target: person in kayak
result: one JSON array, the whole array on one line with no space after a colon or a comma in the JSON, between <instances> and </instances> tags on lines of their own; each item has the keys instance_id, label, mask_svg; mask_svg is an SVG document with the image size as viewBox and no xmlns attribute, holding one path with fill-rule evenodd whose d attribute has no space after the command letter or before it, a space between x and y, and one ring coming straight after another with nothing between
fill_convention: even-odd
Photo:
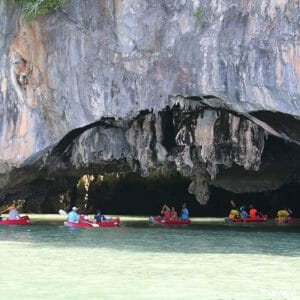
<instances>
[{"instance_id":1,"label":"person in kayak","mask_svg":"<svg viewBox=\"0 0 300 300\"><path fill-rule=\"evenodd\" d=\"M165 204L164 204L161 210L161 214L163 219L168 220L171 218L171 209Z\"/></svg>"},{"instance_id":2,"label":"person in kayak","mask_svg":"<svg viewBox=\"0 0 300 300\"><path fill-rule=\"evenodd\" d=\"M228 214L228 219L235 219L240 218L240 215L236 205L233 199L232 201L231 199L230 204L231 208L230 209L229 216Z\"/></svg>"},{"instance_id":3,"label":"person in kayak","mask_svg":"<svg viewBox=\"0 0 300 300\"><path fill-rule=\"evenodd\" d=\"M246 219L249 218L249 214L247 213L246 208L245 206L241 206L240 209L240 215L242 219Z\"/></svg>"},{"instance_id":4,"label":"person in kayak","mask_svg":"<svg viewBox=\"0 0 300 300\"><path fill-rule=\"evenodd\" d=\"M9 211L8 220L16 220L20 218L19 213L17 209L17 205L15 204L13 204L10 209Z\"/></svg>"},{"instance_id":5,"label":"person in kayak","mask_svg":"<svg viewBox=\"0 0 300 300\"><path fill-rule=\"evenodd\" d=\"M78 211L78 208L74 206L70 212L68 213L68 217L67 221L70 222L74 223L79 221L80 217L80 216L77 211Z\"/></svg>"},{"instance_id":6,"label":"person in kayak","mask_svg":"<svg viewBox=\"0 0 300 300\"><path fill-rule=\"evenodd\" d=\"M104 215L102 213L100 210L97 210L96 214L94 216L94 220L95 218L96 222L101 222L109 219Z\"/></svg>"},{"instance_id":7,"label":"person in kayak","mask_svg":"<svg viewBox=\"0 0 300 300\"><path fill-rule=\"evenodd\" d=\"M171 207L171 220L178 220L178 216L177 212L174 207Z\"/></svg>"},{"instance_id":8,"label":"person in kayak","mask_svg":"<svg viewBox=\"0 0 300 300\"><path fill-rule=\"evenodd\" d=\"M235 219L240 218L240 214L239 214L238 210L234 209L231 209L229 213L229 214L228 218L231 219Z\"/></svg>"},{"instance_id":9,"label":"person in kayak","mask_svg":"<svg viewBox=\"0 0 300 300\"><path fill-rule=\"evenodd\" d=\"M277 219L279 223L283 223L288 221L291 217L291 213L292 213L290 209L286 208L283 209L278 211L277 214Z\"/></svg>"},{"instance_id":10,"label":"person in kayak","mask_svg":"<svg viewBox=\"0 0 300 300\"><path fill-rule=\"evenodd\" d=\"M258 215L258 213L255 207L251 204L249 208L250 208L249 212L250 218L256 218Z\"/></svg>"},{"instance_id":11,"label":"person in kayak","mask_svg":"<svg viewBox=\"0 0 300 300\"><path fill-rule=\"evenodd\" d=\"M180 219L183 220L188 220L189 218L189 210L187 208L187 204L185 203L183 203L182 206Z\"/></svg>"}]
</instances>

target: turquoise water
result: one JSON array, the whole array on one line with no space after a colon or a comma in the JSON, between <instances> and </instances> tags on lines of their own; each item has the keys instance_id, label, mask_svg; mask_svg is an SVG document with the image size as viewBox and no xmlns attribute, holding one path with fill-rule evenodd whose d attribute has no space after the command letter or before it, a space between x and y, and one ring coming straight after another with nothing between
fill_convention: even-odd
<instances>
[{"instance_id":1,"label":"turquoise water","mask_svg":"<svg viewBox=\"0 0 300 300\"><path fill-rule=\"evenodd\" d=\"M219 224L207 225L198 225L181 228L169 228L149 227L147 223L124 224L119 228L84 228L72 229L57 225L0 226L0 245L1 267L0 283L1 291L0 299L161 299L213 299L217 300L258 299L300 299L300 235L298 227L253 226L227 226Z\"/></svg>"}]
</instances>

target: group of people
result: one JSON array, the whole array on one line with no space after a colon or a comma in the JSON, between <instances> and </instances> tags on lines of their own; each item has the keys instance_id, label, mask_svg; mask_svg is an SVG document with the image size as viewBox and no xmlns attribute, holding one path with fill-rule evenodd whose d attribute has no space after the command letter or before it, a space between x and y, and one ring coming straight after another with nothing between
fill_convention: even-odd
<instances>
[{"instance_id":1,"label":"group of people","mask_svg":"<svg viewBox=\"0 0 300 300\"><path fill-rule=\"evenodd\" d=\"M248 212L245 205L244 205L239 208L239 211L235 206L232 210L231 208L228 218L230 219L243 218L241 219L254 218L261 217L262 215L262 213L257 211L257 210L252 203L249 207L249 208Z\"/></svg>"},{"instance_id":2,"label":"group of people","mask_svg":"<svg viewBox=\"0 0 300 300\"><path fill-rule=\"evenodd\" d=\"M247 210L245 205L241 206L238 210L233 200L231 200L231 204L233 208L230 210L228 218L231 219L235 219L240 218L244 219L262 217L262 213L260 212L251 204L248 211ZM276 219L279 223L283 223L287 221L291 218L292 218L292 212L289 208L285 208L280 210L277 212L277 219Z\"/></svg>"},{"instance_id":3,"label":"group of people","mask_svg":"<svg viewBox=\"0 0 300 300\"><path fill-rule=\"evenodd\" d=\"M189 211L187 208L187 206L185 202L184 204L183 202L180 216L179 218L176 210L175 207L172 206L171 208L164 204L161 210L161 217L166 220L179 220L177 219L184 220L188 220L189 218Z\"/></svg>"},{"instance_id":4,"label":"group of people","mask_svg":"<svg viewBox=\"0 0 300 300\"><path fill-rule=\"evenodd\" d=\"M86 214L79 214L78 212L78 208L74 206L70 212L68 214L67 221L69 222L76 223L74 222L87 221L88 219L88 218ZM105 214L104 216L100 210L97 210L96 214L94 216L94 220L97 222L101 222L107 220L109 220L110 219L105 216Z\"/></svg>"}]
</instances>

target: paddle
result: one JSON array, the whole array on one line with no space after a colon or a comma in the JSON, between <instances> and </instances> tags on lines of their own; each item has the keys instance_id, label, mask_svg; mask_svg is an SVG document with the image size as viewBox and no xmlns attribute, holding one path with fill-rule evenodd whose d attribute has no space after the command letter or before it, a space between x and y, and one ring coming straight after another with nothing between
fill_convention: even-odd
<instances>
[{"instance_id":1,"label":"paddle","mask_svg":"<svg viewBox=\"0 0 300 300\"><path fill-rule=\"evenodd\" d=\"M13 204L9 206L8 206L0 211L0 214L4 213L16 207L16 206L17 205Z\"/></svg>"},{"instance_id":2,"label":"paddle","mask_svg":"<svg viewBox=\"0 0 300 300\"><path fill-rule=\"evenodd\" d=\"M234 200L231 200L230 202L233 207L236 208L237 208L235 203Z\"/></svg>"},{"instance_id":3,"label":"paddle","mask_svg":"<svg viewBox=\"0 0 300 300\"><path fill-rule=\"evenodd\" d=\"M79 222L84 223L86 223L92 226L93 227L100 227L99 224L94 223L88 220L82 220ZM61 209L59 209L58 213L61 215L67 216L68 214L67 212Z\"/></svg>"}]
</instances>

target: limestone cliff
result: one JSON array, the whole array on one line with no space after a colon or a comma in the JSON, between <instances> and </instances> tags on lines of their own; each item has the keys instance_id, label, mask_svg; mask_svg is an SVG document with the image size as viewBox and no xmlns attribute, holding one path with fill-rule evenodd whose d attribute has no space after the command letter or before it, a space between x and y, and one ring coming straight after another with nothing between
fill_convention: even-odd
<instances>
[{"instance_id":1,"label":"limestone cliff","mask_svg":"<svg viewBox=\"0 0 300 300\"><path fill-rule=\"evenodd\" d=\"M64 6L47 16L40 16L29 22L22 17L21 8L12 1L0 1L0 23L2 30L0 41L0 124L0 186L3 194L27 195L28 188L38 179L57 180L63 174L78 176L91 169L104 173L119 171L135 171L147 176L162 168L177 171L192 180L189 190L202 204L208 200L210 184L237 192L275 189L285 183L299 181L298 159L288 173L273 179L267 153L263 162L264 149L270 135L296 145L300 143L299 125L300 107L300 1L278 0L173 0L113 0L87 1L66 1ZM237 186L233 182L237 177L244 183ZM298 151L297 146L291 146L293 155ZM244 170L236 172L240 165Z\"/></svg>"}]
</instances>

